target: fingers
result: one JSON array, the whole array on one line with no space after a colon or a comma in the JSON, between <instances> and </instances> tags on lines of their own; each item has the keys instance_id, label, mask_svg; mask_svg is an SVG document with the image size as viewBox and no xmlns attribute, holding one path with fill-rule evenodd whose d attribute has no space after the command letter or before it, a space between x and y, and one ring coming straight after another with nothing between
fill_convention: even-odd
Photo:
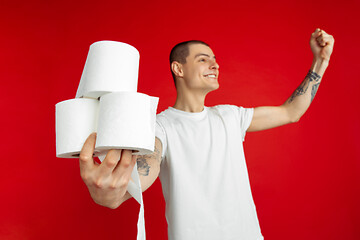
<instances>
[{"instance_id":1,"label":"fingers","mask_svg":"<svg viewBox=\"0 0 360 240\"><path fill-rule=\"evenodd\" d=\"M89 136L86 140L81 150L79 158L80 170L82 174L87 171L93 168L94 164L93 158L93 154L95 146L96 140L96 133L93 133L89 135Z\"/></svg>"},{"instance_id":2,"label":"fingers","mask_svg":"<svg viewBox=\"0 0 360 240\"><path fill-rule=\"evenodd\" d=\"M320 29L318 28L312 33L312 37L315 38L319 37L322 33Z\"/></svg>"},{"instance_id":3,"label":"fingers","mask_svg":"<svg viewBox=\"0 0 360 240\"><path fill-rule=\"evenodd\" d=\"M326 42L323 36L320 36L317 38L316 39L319 45L323 47L326 46Z\"/></svg>"},{"instance_id":4,"label":"fingers","mask_svg":"<svg viewBox=\"0 0 360 240\"><path fill-rule=\"evenodd\" d=\"M99 171L99 175L102 176L111 175L113 171L118 164L122 151L123 150L117 150L113 149L115 150L109 150L104 160L100 165L98 171Z\"/></svg>"},{"instance_id":5,"label":"fingers","mask_svg":"<svg viewBox=\"0 0 360 240\"><path fill-rule=\"evenodd\" d=\"M316 39L319 45L323 47L330 43L331 41L331 37L329 36L321 36Z\"/></svg>"},{"instance_id":6,"label":"fingers","mask_svg":"<svg viewBox=\"0 0 360 240\"><path fill-rule=\"evenodd\" d=\"M334 38L323 30L317 28L312 35L313 39L314 37L318 43L321 47L323 47L329 44L333 44L334 42Z\"/></svg>"},{"instance_id":7,"label":"fingers","mask_svg":"<svg viewBox=\"0 0 360 240\"><path fill-rule=\"evenodd\" d=\"M123 151L120 162L116 167L114 170L113 174L114 178L118 179L122 179L121 178L127 181L130 179L131 173L133 169L136 162L137 156L133 156L131 150L123 150Z\"/></svg>"}]
</instances>

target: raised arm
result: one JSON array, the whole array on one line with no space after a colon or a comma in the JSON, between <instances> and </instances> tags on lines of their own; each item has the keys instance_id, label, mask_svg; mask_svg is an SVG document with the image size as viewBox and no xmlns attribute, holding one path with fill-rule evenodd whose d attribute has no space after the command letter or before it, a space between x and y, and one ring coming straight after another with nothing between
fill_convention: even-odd
<instances>
[{"instance_id":1,"label":"raised arm","mask_svg":"<svg viewBox=\"0 0 360 240\"><path fill-rule=\"evenodd\" d=\"M131 176L131 173L136 161L137 161L138 168L142 189L144 191L151 186L158 176L160 169L162 145L159 139L155 138L155 150L153 154L147 155L132 156L132 151L128 150L110 150L101 164L96 163L92 157L94 150L96 139L96 134L91 134L85 142L81 152L79 160L80 164L80 170L81 176L89 191L91 196L96 203L100 205L114 209L121 205L121 204L132 196L127 192L127 186Z\"/></svg>"},{"instance_id":2,"label":"raised arm","mask_svg":"<svg viewBox=\"0 0 360 240\"><path fill-rule=\"evenodd\" d=\"M317 29L312 34L310 40L310 45L313 55L313 61L311 67L304 80L288 99L285 103L280 106L267 107L258 107L254 109L254 114L253 119L247 131L250 132L263 130L272 128L295 122L297 122L306 111L310 105L314 98L321 82L326 69L328 66L333 49L334 43L334 38L323 30Z\"/></svg>"}]
</instances>

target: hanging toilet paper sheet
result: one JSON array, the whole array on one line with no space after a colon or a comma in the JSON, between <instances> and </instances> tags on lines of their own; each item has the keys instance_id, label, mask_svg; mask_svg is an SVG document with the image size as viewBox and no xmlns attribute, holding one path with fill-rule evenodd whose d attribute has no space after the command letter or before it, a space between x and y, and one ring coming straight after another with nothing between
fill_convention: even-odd
<instances>
[{"instance_id":1,"label":"hanging toilet paper sheet","mask_svg":"<svg viewBox=\"0 0 360 240\"><path fill-rule=\"evenodd\" d=\"M68 158L78 158L83 145L88 136L93 132L97 132L97 139L95 149L96 156L101 152L105 152L110 149L127 149L135 151L135 154L149 154L154 151L155 141L155 130L156 112L158 101L158 97L152 97L142 93L122 92L105 94L99 101L94 99L81 98L64 101L56 104L56 153L57 157Z\"/></svg>"},{"instance_id":2,"label":"hanging toilet paper sheet","mask_svg":"<svg viewBox=\"0 0 360 240\"><path fill-rule=\"evenodd\" d=\"M97 98L107 93L123 91L133 92L137 92L139 61L140 55L136 48L128 44L114 41L100 41L92 44L90 47L76 95L76 98L85 97Z\"/></svg>"},{"instance_id":3,"label":"hanging toilet paper sheet","mask_svg":"<svg viewBox=\"0 0 360 240\"><path fill-rule=\"evenodd\" d=\"M136 200L140 205L140 208L138 218L137 229L138 231L137 236L137 240L145 240L146 238L145 229L144 208L141 185L139 175L137 169L137 163L136 163L133 169L131 176L132 180L131 181L130 180L128 185L127 190Z\"/></svg>"}]
</instances>

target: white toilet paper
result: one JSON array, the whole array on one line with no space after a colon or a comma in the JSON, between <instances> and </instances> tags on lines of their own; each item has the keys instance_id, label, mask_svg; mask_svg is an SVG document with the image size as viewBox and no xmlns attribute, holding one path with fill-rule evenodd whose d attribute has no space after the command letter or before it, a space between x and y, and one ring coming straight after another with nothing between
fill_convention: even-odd
<instances>
[{"instance_id":1,"label":"white toilet paper","mask_svg":"<svg viewBox=\"0 0 360 240\"><path fill-rule=\"evenodd\" d=\"M142 192L141 184L139 176L137 169L137 162L134 167L131 175L132 181L129 181L128 188L127 186L127 191L135 198L140 205L139 216L138 214L137 231L138 229L137 236L137 240L145 240L146 238L145 228L144 207Z\"/></svg>"},{"instance_id":2,"label":"white toilet paper","mask_svg":"<svg viewBox=\"0 0 360 240\"><path fill-rule=\"evenodd\" d=\"M56 104L56 156L64 158L78 158L83 145L88 136L93 132L97 132L97 137L94 154L103 162L108 149L125 149L134 150L133 154L149 154L154 151L155 141L155 130L156 112L158 101L158 97L152 97L137 92L139 61L139 52L132 46L124 43L112 41L102 41L91 44L76 95L76 99L68 100ZM136 163L127 190L140 204L137 240L145 240L145 226L143 201L141 185Z\"/></svg>"},{"instance_id":3,"label":"white toilet paper","mask_svg":"<svg viewBox=\"0 0 360 240\"><path fill-rule=\"evenodd\" d=\"M136 154L149 154L154 152L156 111L158 102L158 98L149 96L141 93L123 92L105 94L99 101L94 99L81 98L69 100L61 102L56 105L56 151L57 157L68 158L77 158L87 137L93 132L97 132L97 139L95 149L95 156L110 149L127 149L136 151Z\"/></svg>"},{"instance_id":4,"label":"white toilet paper","mask_svg":"<svg viewBox=\"0 0 360 240\"><path fill-rule=\"evenodd\" d=\"M76 98L83 97L87 97L98 98L106 93L122 91L137 92L139 61L139 53L136 48L128 44L114 41L100 41L92 44L90 47L77 92Z\"/></svg>"},{"instance_id":5,"label":"white toilet paper","mask_svg":"<svg viewBox=\"0 0 360 240\"><path fill-rule=\"evenodd\" d=\"M80 98L82 99L73 99L60 102L56 104L56 156L62 158L78 158L81 150L84 143L87 138L91 133L96 131L97 123L97 118L99 106L99 101L92 99Z\"/></svg>"},{"instance_id":6,"label":"white toilet paper","mask_svg":"<svg viewBox=\"0 0 360 240\"><path fill-rule=\"evenodd\" d=\"M107 94L101 97L100 102L97 140L95 148L97 150L122 149L137 150L136 154L149 154L154 151L155 139L155 131L156 111L158 102L158 98L149 96L141 93L125 92L116 92Z\"/></svg>"}]
</instances>

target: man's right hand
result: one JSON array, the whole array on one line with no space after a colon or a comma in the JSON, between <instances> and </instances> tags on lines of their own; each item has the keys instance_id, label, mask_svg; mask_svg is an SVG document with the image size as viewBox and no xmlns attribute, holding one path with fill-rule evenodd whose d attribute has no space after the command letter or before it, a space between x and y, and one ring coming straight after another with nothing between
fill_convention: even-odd
<instances>
[{"instance_id":1,"label":"man's right hand","mask_svg":"<svg viewBox=\"0 0 360 240\"><path fill-rule=\"evenodd\" d=\"M93 155L96 139L96 133L92 133L85 142L81 151L79 160L80 164L80 172L82 178L89 190L91 196L96 203L100 205L115 209L123 202L131 197L127 190L127 186L134 166L136 161L136 156L132 156L132 150L110 150L101 164L96 163L93 159Z\"/></svg>"}]
</instances>

